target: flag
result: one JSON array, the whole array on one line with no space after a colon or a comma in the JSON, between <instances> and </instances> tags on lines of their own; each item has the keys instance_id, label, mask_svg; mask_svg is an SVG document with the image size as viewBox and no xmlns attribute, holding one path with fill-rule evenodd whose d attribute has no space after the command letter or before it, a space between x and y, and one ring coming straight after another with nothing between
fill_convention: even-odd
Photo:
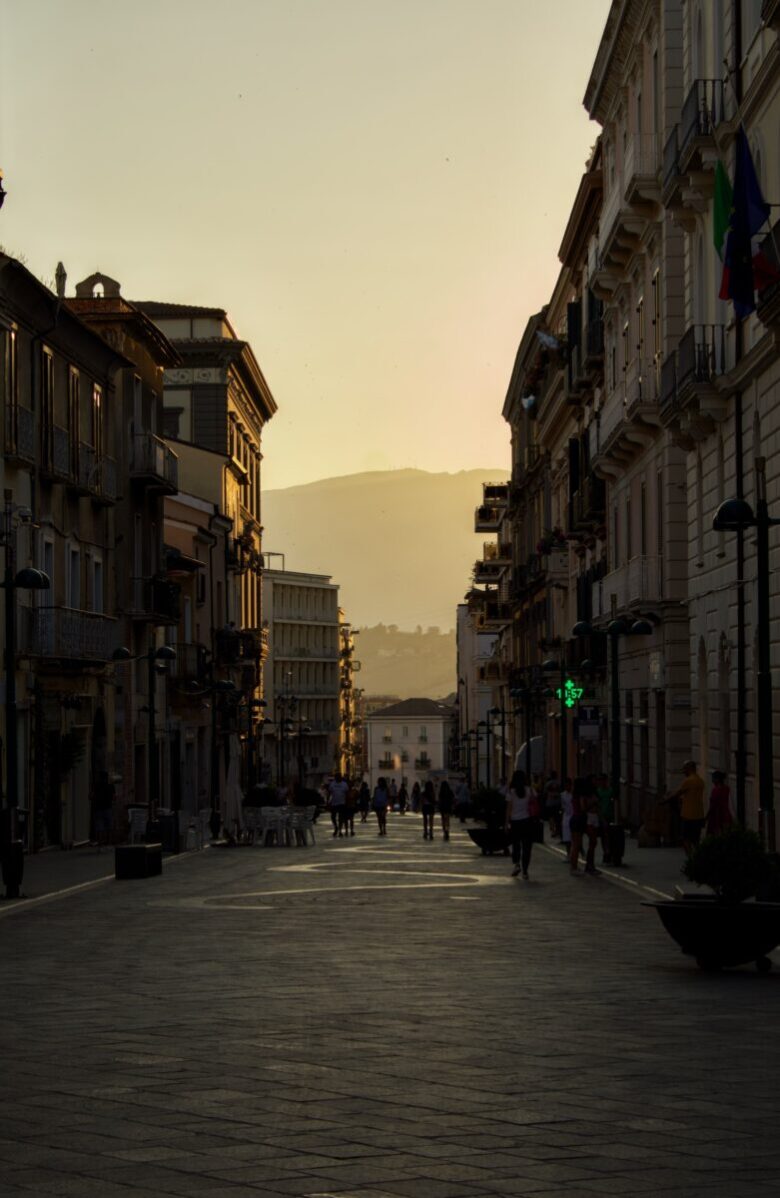
<instances>
[{"instance_id":1,"label":"flag","mask_svg":"<svg viewBox=\"0 0 780 1198\"><path fill-rule=\"evenodd\" d=\"M756 282L752 239L769 219L770 208L763 198L744 129L741 124L737 131L733 196L723 261L723 271L719 298L732 300L737 317L744 318L754 311ZM761 254L759 264L762 284L766 285L765 261Z\"/></svg>"},{"instance_id":2,"label":"flag","mask_svg":"<svg viewBox=\"0 0 780 1198\"><path fill-rule=\"evenodd\" d=\"M724 249L729 223L733 200L733 192L728 175L721 161L718 160L715 173L713 223L713 235L715 247L720 259L723 259Z\"/></svg>"}]
</instances>

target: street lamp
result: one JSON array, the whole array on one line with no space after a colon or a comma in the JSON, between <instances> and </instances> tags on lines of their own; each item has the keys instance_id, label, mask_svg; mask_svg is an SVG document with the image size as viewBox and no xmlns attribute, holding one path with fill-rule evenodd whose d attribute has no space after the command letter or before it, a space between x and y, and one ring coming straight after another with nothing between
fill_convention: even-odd
<instances>
[{"instance_id":1,"label":"street lamp","mask_svg":"<svg viewBox=\"0 0 780 1198\"><path fill-rule=\"evenodd\" d=\"M596 629L587 621L579 621L572 630L572 637L589 637L597 634L606 635L610 643L610 687L611 709L610 751L611 759L610 783L615 804L616 820L620 822L620 792L621 758L619 667L619 657L618 640L621 635L652 635L654 628L650 621L644 618L638 618L630 624L624 619L618 618L610 621L605 630Z\"/></svg>"},{"instance_id":2,"label":"street lamp","mask_svg":"<svg viewBox=\"0 0 780 1198\"><path fill-rule=\"evenodd\" d=\"M116 649L111 656L114 662L125 662L145 659L147 663L148 715L148 768L147 820L150 824L155 818L157 806L159 783L159 758L156 731L156 674L165 673L172 662L176 660L176 653L169 645L156 646L152 645L146 653L133 657L125 646Z\"/></svg>"},{"instance_id":3,"label":"street lamp","mask_svg":"<svg viewBox=\"0 0 780 1198\"><path fill-rule=\"evenodd\" d=\"M751 526L756 529L757 600L756 609L757 639L757 750L759 773L759 812L760 830L768 851L774 851L776 842L773 785L773 710L770 647L769 569L769 528L780 524L780 520L769 516L766 495L765 459L760 457L755 460L756 476L756 511L743 499L727 500L719 506L713 520L713 530L718 531L743 531ZM745 821L744 796L738 796L738 818L741 823Z\"/></svg>"},{"instance_id":4,"label":"street lamp","mask_svg":"<svg viewBox=\"0 0 780 1198\"><path fill-rule=\"evenodd\" d=\"M491 785L491 721L490 723L489 713L487 719L478 721L477 726L478 733L477 738L477 764L479 767L479 742L481 738L479 734L479 729L484 729L484 737L486 744L486 785L489 789Z\"/></svg>"},{"instance_id":5,"label":"street lamp","mask_svg":"<svg viewBox=\"0 0 780 1198\"><path fill-rule=\"evenodd\" d=\"M7 899L18 898L23 874L23 844L18 839L18 759L16 681L16 590L45 590L50 588L50 581L46 573L32 568L24 568L15 574L13 536L10 526L10 512L8 501L6 505L7 527L5 568L2 586L5 591L5 618L6 806L0 831L0 847Z\"/></svg>"},{"instance_id":6,"label":"street lamp","mask_svg":"<svg viewBox=\"0 0 780 1198\"><path fill-rule=\"evenodd\" d=\"M492 727L494 728L499 724L501 729L500 748L500 780L504 778L505 770L505 712L502 699L502 706L490 708L486 716L489 723L492 719ZM498 739L493 731L494 741Z\"/></svg>"},{"instance_id":7,"label":"street lamp","mask_svg":"<svg viewBox=\"0 0 780 1198\"><path fill-rule=\"evenodd\" d=\"M581 696L582 692L581 688L576 688L571 679L567 678L564 652L561 652L560 662L549 658L542 665L542 669L546 674L559 672L560 682L556 693L560 703L560 784L563 788L568 772L568 725L567 716L569 708L573 707Z\"/></svg>"}]
</instances>

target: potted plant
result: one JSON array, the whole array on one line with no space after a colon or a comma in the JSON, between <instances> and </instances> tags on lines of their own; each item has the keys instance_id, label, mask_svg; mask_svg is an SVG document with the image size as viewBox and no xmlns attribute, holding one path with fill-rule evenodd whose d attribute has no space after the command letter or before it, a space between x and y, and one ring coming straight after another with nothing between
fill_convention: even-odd
<instances>
[{"instance_id":1,"label":"potted plant","mask_svg":"<svg viewBox=\"0 0 780 1198\"><path fill-rule=\"evenodd\" d=\"M484 827L469 828L468 833L470 838L481 851L483 855L491 855L495 852L508 853L508 838L505 828L506 799L499 789L492 787L480 786L475 793L473 803L473 818L479 823L484 823Z\"/></svg>"},{"instance_id":2,"label":"potted plant","mask_svg":"<svg viewBox=\"0 0 780 1198\"><path fill-rule=\"evenodd\" d=\"M735 825L720 833L706 838L695 848L682 871L691 882L710 888L705 894L680 894L676 899L644 904L655 907L665 928L685 953L694 957L701 969L712 970L754 962L761 973L772 967L767 954L780 943L780 871L777 858L765 852L757 833Z\"/></svg>"}]
</instances>

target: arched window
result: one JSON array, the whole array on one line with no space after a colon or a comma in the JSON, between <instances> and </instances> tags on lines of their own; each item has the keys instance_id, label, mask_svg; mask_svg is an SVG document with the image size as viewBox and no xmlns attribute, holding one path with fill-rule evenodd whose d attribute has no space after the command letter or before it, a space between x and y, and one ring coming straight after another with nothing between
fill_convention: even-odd
<instances>
[{"instance_id":1,"label":"arched window","mask_svg":"<svg viewBox=\"0 0 780 1198\"><path fill-rule=\"evenodd\" d=\"M701 567L704 563L704 514L703 510L704 502L703 467L700 449L697 449L696 464L696 566Z\"/></svg>"}]
</instances>

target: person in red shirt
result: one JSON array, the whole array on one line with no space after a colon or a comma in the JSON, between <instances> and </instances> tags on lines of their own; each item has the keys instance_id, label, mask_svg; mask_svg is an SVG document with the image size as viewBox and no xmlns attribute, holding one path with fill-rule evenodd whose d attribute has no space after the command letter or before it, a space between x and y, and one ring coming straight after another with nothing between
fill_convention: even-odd
<instances>
[{"instance_id":1,"label":"person in red shirt","mask_svg":"<svg viewBox=\"0 0 780 1198\"><path fill-rule=\"evenodd\" d=\"M714 835L728 829L734 822L730 804L730 789L726 781L724 772L714 771L712 777L713 783L706 820L706 835Z\"/></svg>"}]
</instances>

